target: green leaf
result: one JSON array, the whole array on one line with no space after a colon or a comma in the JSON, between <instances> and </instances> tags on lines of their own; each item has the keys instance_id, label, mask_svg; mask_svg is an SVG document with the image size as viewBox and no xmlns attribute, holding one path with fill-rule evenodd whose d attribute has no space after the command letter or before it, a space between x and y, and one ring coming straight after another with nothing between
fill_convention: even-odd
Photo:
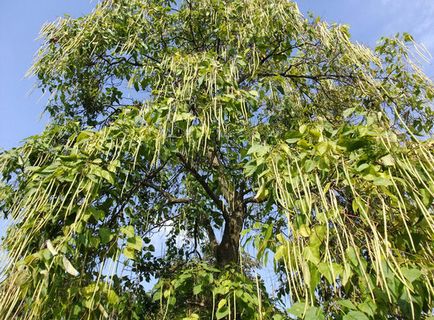
<instances>
[{"instance_id":1,"label":"green leaf","mask_svg":"<svg viewBox=\"0 0 434 320\"><path fill-rule=\"evenodd\" d=\"M113 305L117 305L119 303L120 299L119 297L114 290L110 289L108 289L107 294L107 299L109 303Z\"/></svg>"},{"instance_id":2,"label":"green leaf","mask_svg":"<svg viewBox=\"0 0 434 320\"><path fill-rule=\"evenodd\" d=\"M196 295L197 295L202 292L202 284L200 284L193 287L193 294Z\"/></svg>"},{"instance_id":3,"label":"green leaf","mask_svg":"<svg viewBox=\"0 0 434 320\"><path fill-rule=\"evenodd\" d=\"M380 161L383 165L388 167L391 166L395 166L395 160L391 154L389 154L385 156L380 159Z\"/></svg>"},{"instance_id":4,"label":"green leaf","mask_svg":"<svg viewBox=\"0 0 434 320\"><path fill-rule=\"evenodd\" d=\"M225 299L221 299L218 304L217 306L216 317L217 319L221 319L228 315L230 311L230 310L227 305L227 300Z\"/></svg>"},{"instance_id":5,"label":"green leaf","mask_svg":"<svg viewBox=\"0 0 434 320\"><path fill-rule=\"evenodd\" d=\"M91 248L93 248L97 249L101 241L100 242L100 238L96 237L92 237L94 236L90 237L89 242Z\"/></svg>"},{"instance_id":6,"label":"green leaf","mask_svg":"<svg viewBox=\"0 0 434 320\"><path fill-rule=\"evenodd\" d=\"M343 320L369 320L369 319L364 313L357 311L351 311L343 317Z\"/></svg>"},{"instance_id":7,"label":"green leaf","mask_svg":"<svg viewBox=\"0 0 434 320\"><path fill-rule=\"evenodd\" d=\"M229 316L230 311L228 307L226 306L222 308L219 308L216 312L216 319L218 320L223 318L227 316L228 314Z\"/></svg>"},{"instance_id":8,"label":"green leaf","mask_svg":"<svg viewBox=\"0 0 434 320\"><path fill-rule=\"evenodd\" d=\"M322 244L325 239L327 235L327 227L324 225L318 225L314 227L313 231L310 236L310 246L314 247L319 246Z\"/></svg>"},{"instance_id":9,"label":"green leaf","mask_svg":"<svg viewBox=\"0 0 434 320\"><path fill-rule=\"evenodd\" d=\"M117 169L121 165L119 160L114 160L112 161L108 164L107 169L110 172L115 173Z\"/></svg>"},{"instance_id":10,"label":"green leaf","mask_svg":"<svg viewBox=\"0 0 434 320\"><path fill-rule=\"evenodd\" d=\"M356 108L347 108L349 109L345 109L342 113L343 117L347 118L348 117L350 116L355 112Z\"/></svg>"},{"instance_id":11,"label":"green leaf","mask_svg":"<svg viewBox=\"0 0 434 320\"><path fill-rule=\"evenodd\" d=\"M41 255L43 260L47 261L51 261L52 256L53 256L51 252L47 249L42 249L44 250L39 251L40 255Z\"/></svg>"},{"instance_id":12,"label":"green leaf","mask_svg":"<svg viewBox=\"0 0 434 320\"><path fill-rule=\"evenodd\" d=\"M357 310L356 306L349 300L337 300L338 304L345 308L352 310Z\"/></svg>"},{"instance_id":13,"label":"green leaf","mask_svg":"<svg viewBox=\"0 0 434 320\"><path fill-rule=\"evenodd\" d=\"M298 230L298 232L301 236L306 238L310 236L311 232L310 228L305 224L303 224L303 226L302 224Z\"/></svg>"},{"instance_id":14,"label":"green leaf","mask_svg":"<svg viewBox=\"0 0 434 320\"><path fill-rule=\"evenodd\" d=\"M345 250L345 252L347 257L354 266L358 266L359 263L357 257L357 252L355 248L351 246Z\"/></svg>"},{"instance_id":15,"label":"green leaf","mask_svg":"<svg viewBox=\"0 0 434 320\"><path fill-rule=\"evenodd\" d=\"M347 284L351 277L352 277L353 273L352 269L351 269L349 264L345 264L344 266L344 270L342 276L342 280L341 280L344 287Z\"/></svg>"},{"instance_id":16,"label":"green leaf","mask_svg":"<svg viewBox=\"0 0 434 320\"><path fill-rule=\"evenodd\" d=\"M135 231L134 232L134 227L130 225L128 226L122 227L121 226L120 231L124 234L129 238L134 237Z\"/></svg>"},{"instance_id":17,"label":"green leaf","mask_svg":"<svg viewBox=\"0 0 434 320\"><path fill-rule=\"evenodd\" d=\"M103 220L105 216L105 212L103 210L99 210L92 208L91 210L92 216L93 216L95 220L100 221L98 220Z\"/></svg>"},{"instance_id":18,"label":"green leaf","mask_svg":"<svg viewBox=\"0 0 434 320\"><path fill-rule=\"evenodd\" d=\"M319 284L321 280L321 276L319 270L318 272L317 266L312 263L308 263L309 267L310 278L310 282L308 284L310 290L312 294L314 294L316 290L317 285Z\"/></svg>"},{"instance_id":19,"label":"green leaf","mask_svg":"<svg viewBox=\"0 0 434 320\"><path fill-rule=\"evenodd\" d=\"M136 80L133 84L135 90L138 91L140 90L140 85Z\"/></svg>"},{"instance_id":20,"label":"green leaf","mask_svg":"<svg viewBox=\"0 0 434 320\"><path fill-rule=\"evenodd\" d=\"M323 312L322 314L322 310L316 307L309 307L306 312L304 319L307 320L322 320L325 318Z\"/></svg>"},{"instance_id":21,"label":"green leaf","mask_svg":"<svg viewBox=\"0 0 434 320\"><path fill-rule=\"evenodd\" d=\"M304 166L305 169L307 173L311 172L312 171L317 167L317 163L313 160L306 160Z\"/></svg>"},{"instance_id":22,"label":"green leaf","mask_svg":"<svg viewBox=\"0 0 434 320\"><path fill-rule=\"evenodd\" d=\"M418 279L419 279L422 274L422 273L420 270L413 268L412 269L404 267L405 268L401 268L401 272L402 272L406 279L408 279L411 283Z\"/></svg>"},{"instance_id":23,"label":"green leaf","mask_svg":"<svg viewBox=\"0 0 434 320\"><path fill-rule=\"evenodd\" d=\"M331 273L329 264L327 263L321 262L323 263L318 264L318 269L321 274L327 279L330 284L331 284L335 281L334 280Z\"/></svg>"},{"instance_id":24,"label":"green leaf","mask_svg":"<svg viewBox=\"0 0 434 320\"><path fill-rule=\"evenodd\" d=\"M129 247L125 247L123 251L124 256L129 259L134 260L135 260L135 251L134 249Z\"/></svg>"},{"instance_id":25,"label":"green leaf","mask_svg":"<svg viewBox=\"0 0 434 320\"><path fill-rule=\"evenodd\" d=\"M277 261L278 261L286 257L287 255L287 246L285 245L280 245L282 246L278 246L274 255L274 259Z\"/></svg>"},{"instance_id":26,"label":"green leaf","mask_svg":"<svg viewBox=\"0 0 434 320\"><path fill-rule=\"evenodd\" d=\"M255 154L259 156L262 156L268 153L270 150L271 149L270 146L264 145L255 144L251 146L248 151L247 154Z\"/></svg>"},{"instance_id":27,"label":"green leaf","mask_svg":"<svg viewBox=\"0 0 434 320\"><path fill-rule=\"evenodd\" d=\"M100 288L96 283L92 283L86 286L87 287L82 288L82 293L84 297L89 298L90 298L95 295L95 294Z\"/></svg>"},{"instance_id":28,"label":"green leaf","mask_svg":"<svg viewBox=\"0 0 434 320\"><path fill-rule=\"evenodd\" d=\"M111 241L114 235L112 233L109 229L105 227L101 227L99 230L99 235L102 244L105 244Z\"/></svg>"},{"instance_id":29,"label":"green leaf","mask_svg":"<svg viewBox=\"0 0 434 320\"><path fill-rule=\"evenodd\" d=\"M307 308L306 304L302 302L298 302L294 304L288 309L288 312L292 314L297 317L302 318L304 313Z\"/></svg>"},{"instance_id":30,"label":"green leaf","mask_svg":"<svg viewBox=\"0 0 434 320\"><path fill-rule=\"evenodd\" d=\"M358 305L358 309L371 317L375 317L376 305L373 301L367 301Z\"/></svg>"},{"instance_id":31,"label":"green leaf","mask_svg":"<svg viewBox=\"0 0 434 320\"><path fill-rule=\"evenodd\" d=\"M335 282L335 278L343 273L343 269L341 265L334 263L331 264L322 262L318 264L318 269L323 276L327 279L330 284L332 284Z\"/></svg>"},{"instance_id":32,"label":"green leaf","mask_svg":"<svg viewBox=\"0 0 434 320\"><path fill-rule=\"evenodd\" d=\"M422 196L422 202L427 208L431 206L433 202L433 197L430 192L430 191L424 188L423 188L419 190Z\"/></svg>"},{"instance_id":33,"label":"green leaf","mask_svg":"<svg viewBox=\"0 0 434 320\"><path fill-rule=\"evenodd\" d=\"M101 177L105 179L108 182L113 185L115 184L114 176L113 173L110 172L105 170L101 170Z\"/></svg>"},{"instance_id":34,"label":"green leaf","mask_svg":"<svg viewBox=\"0 0 434 320\"><path fill-rule=\"evenodd\" d=\"M138 251L142 250L143 246L143 242L141 238L138 236L133 236L135 237L128 238L127 243L127 247L131 248L137 251Z\"/></svg>"},{"instance_id":35,"label":"green leaf","mask_svg":"<svg viewBox=\"0 0 434 320\"><path fill-rule=\"evenodd\" d=\"M300 139L299 137L295 137L293 138L289 138L284 141L287 142L289 144L293 144L299 141Z\"/></svg>"},{"instance_id":36,"label":"green leaf","mask_svg":"<svg viewBox=\"0 0 434 320\"><path fill-rule=\"evenodd\" d=\"M194 117L191 113L185 112L183 113L177 113L175 119L175 121L186 121L184 120L190 121L194 119Z\"/></svg>"},{"instance_id":37,"label":"green leaf","mask_svg":"<svg viewBox=\"0 0 434 320\"><path fill-rule=\"evenodd\" d=\"M259 98L259 93L255 90L250 90L249 93L250 94L253 96L257 98L258 96Z\"/></svg>"},{"instance_id":38,"label":"green leaf","mask_svg":"<svg viewBox=\"0 0 434 320\"><path fill-rule=\"evenodd\" d=\"M389 186L393 185L392 181L386 178L382 177L375 177L373 180L374 185L381 186Z\"/></svg>"},{"instance_id":39,"label":"green leaf","mask_svg":"<svg viewBox=\"0 0 434 320\"><path fill-rule=\"evenodd\" d=\"M227 304L227 300L225 299L221 299L218 304L217 307L217 309L221 309L222 308Z\"/></svg>"},{"instance_id":40,"label":"green leaf","mask_svg":"<svg viewBox=\"0 0 434 320\"><path fill-rule=\"evenodd\" d=\"M357 167L356 170L356 171L361 172L370 167L370 164L368 163L363 163Z\"/></svg>"},{"instance_id":41,"label":"green leaf","mask_svg":"<svg viewBox=\"0 0 434 320\"><path fill-rule=\"evenodd\" d=\"M314 247L306 246L303 251L303 255L306 260L310 261L315 264L321 263L320 262L320 256L319 247Z\"/></svg>"},{"instance_id":42,"label":"green leaf","mask_svg":"<svg viewBox=\"0 0 434 320\"><path fill-rule=\"evenodd\" d=\"M90 173L98 177L102 178L111 184L115 184L114 177L113 173L110 172L94 164L92 164Z\"/></svg>"},{"instance_id":43,"label":"green leaf","mask_svg":"<svg viewBox=\"0 0 434 320\"><path fill-rule=\"evenodd\" d=\"M319 143L316 148L317 148L319 154L322 155L326 153L329 147L329 146L328 142L324 141L324 142Z\"/></svg>"},{"instance_id":44,"label":"green leaf","mask_svg":"<svg viewBox=\"0 0 434 320\"><path fill-rule=\"evenodd\" d=\"M77 136L76 141L77 143L81 143L79 142L89 139L94 133L90 131L83 131Z\"/></svg>"}]
</instances>

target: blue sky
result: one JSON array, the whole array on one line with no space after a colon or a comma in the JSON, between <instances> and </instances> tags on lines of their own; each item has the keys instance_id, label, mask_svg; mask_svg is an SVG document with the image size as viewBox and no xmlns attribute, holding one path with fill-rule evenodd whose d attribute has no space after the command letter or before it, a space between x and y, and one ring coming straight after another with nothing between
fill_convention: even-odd
<instances>
[{"instance_id":1,"label":"blue sky","mask_svg":"<svg viewBox=\"0 0 434 320\"><path fill-rule=\"evenodd\" d=\"M0 148L8 149L19 144L21 140L28 136L41 132L45 125L47 120L42 120L41 115L46 99L41 98L41 94L38 90L30 94L35 82L34 79L23 77L31 65L39 44L36 40L43 23L53 20L67 13L73 16L79 16L91 11L94 5L87 0L0 0L0 126Z\"/></svg>"},{"instance_id":2,"label":"blue sky","mask_svg":"<svg viewBox=\"0 0 434 320\"><path fill-rule=\"evenodd\" d=\"M37 36L40 28L44 22L51 21L66 13L76 17L91 11L95 3L88 0L0 0L0 148L8 149L19 144L21 140L28 136L42 131L47 120L41 116L46 98L42 97L39 91L30 92L34 84L34 79L25 79L24 75L32 63L33 57L38 47ZM434 0L301 0L297 2L303 12L311 11L315 14L330 22L345 23L351 25L352 39L373 47L379 37L405 31L414 35L417 41L423 42L430 51L434 54ZM434 65L425 65L426 72L432 77L434 76Z\"/></svg>"}]
</instances>

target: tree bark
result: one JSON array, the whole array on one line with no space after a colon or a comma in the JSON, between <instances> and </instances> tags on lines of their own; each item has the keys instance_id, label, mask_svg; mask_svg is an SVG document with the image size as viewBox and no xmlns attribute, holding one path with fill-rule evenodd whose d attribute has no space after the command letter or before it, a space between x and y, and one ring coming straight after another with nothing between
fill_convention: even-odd
<instances>
[{"instance_id":1,"label":"tree bark","mask_svg":"<svg viewBox=\"0 0 434 320\"><path fill-rule=\"evenodd\" d=\"M218 266L222 267L231 264L238 264L240 260L240 241L246 209L242 197L240 193L236 192L233 195L233 199L230 199L233 205L231 210L229 210L225 216L225 224L222 239L216 250L216 261Z\"/></svg>"},{"instance_id":2,"label":"tree bark","mask_svg":"<svg viewBox=\"0 0 434 320\"><path fill-rule=\"evenodd\" d=\"M222 239L220 243L216 249L216 257L217 265L224 266L230 264L237 264L239 261L239 245L243 222L242 218L241 218L237 215L229 217L229 219L225 222L225 226L223 235Z\"/></svg>"},{"instance_id":3,"label":"tree bark","mask_svg":"<svg viewBox=\"0 0 434 320\"><path fill-rule=\"evenodd\" d=\"M221 242L217 244L211 225L207 223L206 227L211 247L215 247L214 252L217 266L222 267L231 264L238 264L240 260L240 241L243 224L246 213L246 206L244 200L244 192L245 183L239 181L235 181L227 171L222 162L217 156L215 152L208 152L207 159L211 165L219 185L220 194L217 194L208 184L205 176L202 176L199 172L181 153L177 155L183 163L185 167L202 186L207 194L221 212L225 222L223 234ZM226 207L220 197L221 195L226 201L227 205Z\"/></svg>"}]
</instances>

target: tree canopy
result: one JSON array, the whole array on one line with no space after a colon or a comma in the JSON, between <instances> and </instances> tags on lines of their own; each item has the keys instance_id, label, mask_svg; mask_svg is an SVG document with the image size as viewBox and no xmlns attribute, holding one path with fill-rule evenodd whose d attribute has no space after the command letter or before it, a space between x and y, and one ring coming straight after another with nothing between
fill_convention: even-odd
<instances>
[{"instance_id":1,"label":"tree canopy","mask_svg":"<svg viewBox=\"0 0 434 320\"><path fill-rule=\"evenodd\" d=\"M421 319L429 316L433 310L434 276L434 143L432 138L434 85L418 66L421 49L408 34L382 39L375 51L350 40L349 27L303 17L295 2L284 0L104 0L88 15L75 19L66 17L42 27L43 43L31 71L43 91L51 94L46 110L51 116L51 123L42 134L28 138L23 145L0 154L0 209L13 224L2 244L10 256L0 284L0 314L3 319L308 319ZM275 280L272 291L257 273L264 267L272 268Z\"/></svg>"}]
</instances>

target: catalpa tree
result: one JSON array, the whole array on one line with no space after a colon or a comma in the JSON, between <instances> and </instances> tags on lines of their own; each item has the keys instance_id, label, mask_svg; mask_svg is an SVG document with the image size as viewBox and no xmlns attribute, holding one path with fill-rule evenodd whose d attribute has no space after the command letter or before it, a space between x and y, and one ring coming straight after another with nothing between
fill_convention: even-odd
<instances>
[{"instance_id":1,"label":"catalpa tree","mask_svg":"<svg viewBox=\"0 0 434 320\"><path fill-rule=\"evenodd\" d=\"M296 3L285 0L102 0L91 14L75 19L67 17L42 27L44 41L32 70L42 90L51 94L46 110L51 116L51 124L39 135L28 138L22 146L3 152L0 157L1 186L0 209L13 224L2 244L10 256L0 284L0 313L2 319L325 319L417 319L429 317L433 307L434 219L433 84L420 70L414 57L419 49L409 34L383 39L375 51L350 41L348 27L301 16ZM273 268L275 291L269 290L257 272L262 268Z\"/></svg>"}]
</instances>

